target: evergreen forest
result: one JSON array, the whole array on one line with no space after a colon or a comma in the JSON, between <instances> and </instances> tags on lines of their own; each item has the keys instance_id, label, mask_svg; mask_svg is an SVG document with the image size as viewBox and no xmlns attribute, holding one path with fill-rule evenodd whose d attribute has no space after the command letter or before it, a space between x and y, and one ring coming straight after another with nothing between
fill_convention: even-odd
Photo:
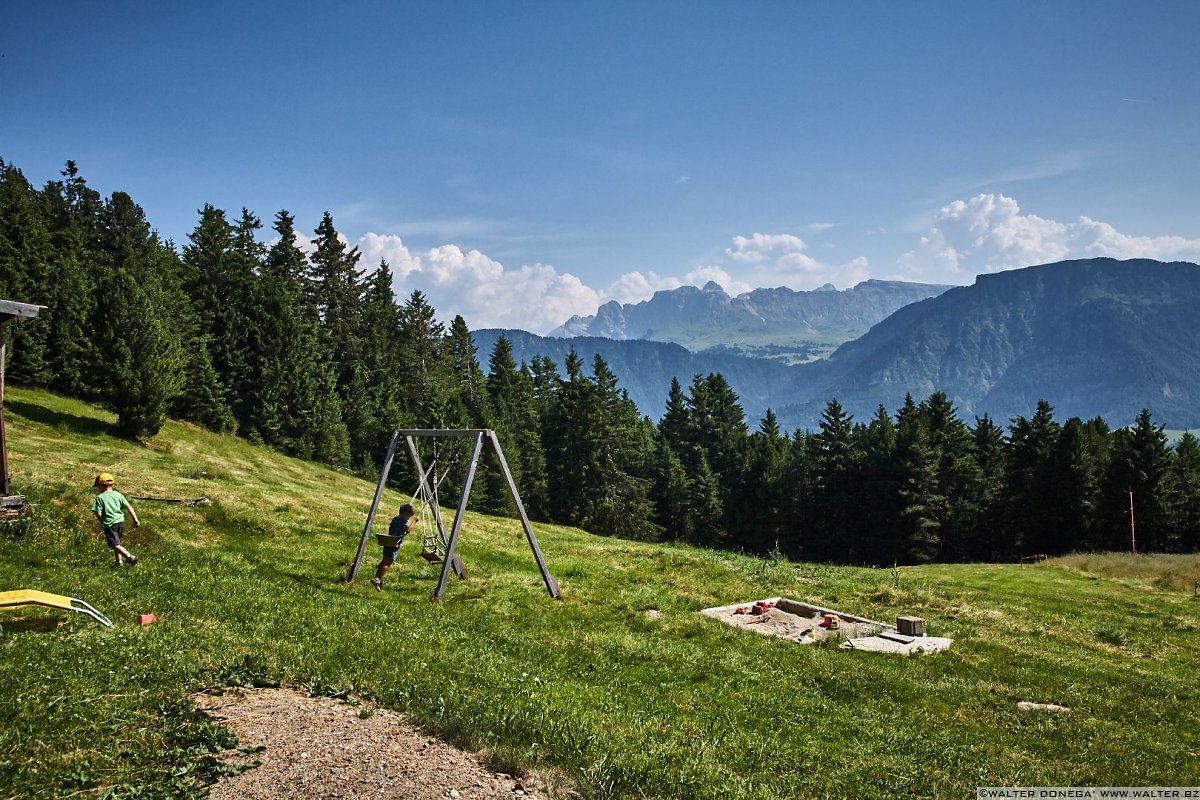
<instances>
[{"instance_id":1,"label":"evergreen forest","mask_svg":"<svg viewBox=\"0 0 1200 800\"><path fill-rule=\"evenodd\" d=\"M827 401L817 430L785 432L769 409L753 427L721 374L696 375L686 388L674 380L659 423L641 414L603 358L515 361L510 343L502 336L482 363L466 320L458 315L446 326L419 290L398 301L388 263L360 265L360 252L345 243L327 212L315 227L311 253L296 246L297 220L285 210L277 211L269 227L247 208L235 215L206 204L185 244L161 239L134 199L119 190L106 197L90 187L73 161L39 190L16 167L0 159L0 298L46 306L38 318L7 329L9 381L103 404L115 413L117 430L135 440L154 436L169 416L287 453L374 477L396 428L491 428L497 431L531 519L579 526L595 534L843 563L881 564L1005 560L1086 550L1129 550L1135 534L1138 552L1191 552L1200 549L1200 440L1187 432L1173 446L1147 409L1132 420L1058 419L1045 401L1013 420L961 419L946 395L936 393L856 421L835 399ZM482 463L471 498L472 509L495 514L512 513L506 487L494 463ZM451 472L442 500L462 477L465 458L447 444L439 459ZM411 490L413 472L397 458L392 483Z\"/></svg>"}]
</instances>

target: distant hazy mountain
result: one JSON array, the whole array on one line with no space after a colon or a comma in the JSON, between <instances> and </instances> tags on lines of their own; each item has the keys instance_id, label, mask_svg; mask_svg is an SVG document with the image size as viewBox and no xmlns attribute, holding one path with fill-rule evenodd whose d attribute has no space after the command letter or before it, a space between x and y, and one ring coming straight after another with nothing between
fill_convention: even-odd
<instances>
[{"instance_id":1,"label":"distant hazy mountain","mask_svg":"<svg viewBox=\"0 0 1200 800\"><path fill-rule=\"evenodd\" d=\"M829 285L813 291L795 291L787 288L759 289L732 298L714 281L701 288L690 286L656 292L650 300L631 305L612 301L600 307L595 315L586 317L575 316L549 334L553 337L595 336L618 340L646 340L677 343L694 352L711 350L778 360L785 363L799 363L827 356L841 343L856 338L901 307L946 292L948 286L889 281L869 280L842 292Z\"/></svg>"},{"instance_id":2,"label":"distant hazy mountain","mask_svg":"<svg viewBox=\"0 0 1200 800\"><path fill-rule=\"evenodd\" d=\"M901 309L859 339L844 345L818 370L804 373L793 387L793 401L778 408L780 417L801 425L813 425L828 398L835 397L860 420L870 415L880 403L894 412L908 391L919 401L934 391L946 392L966 420L986 412L1002 424L1015 415L1029 415L1040 398L1055 406L1057 418L1102 416L1113 425L1126 425L1146 406L1158 421L1174 428L1200 427L1200 265L1140 260L1093 259L1064 262L980 276L975 283Z\"/></svg>"}]
</instances>

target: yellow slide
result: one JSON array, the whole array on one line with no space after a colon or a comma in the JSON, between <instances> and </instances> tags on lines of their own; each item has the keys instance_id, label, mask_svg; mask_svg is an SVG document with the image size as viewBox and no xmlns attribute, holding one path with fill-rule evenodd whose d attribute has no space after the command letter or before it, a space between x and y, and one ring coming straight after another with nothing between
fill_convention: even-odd
<instances>
[{"instance_id":1,"label":"yellow slide","mask_svg":"<svg viewBox=\"0 0 1200 800\"><path fill-rule=\"evenodd\" d=\"M15 590L0 592L0 610L14 609L29 606L40 606L78 612L86 614L107 627L113 627L111 622L90 605L82 600L35 590Z\"/></svg>"}]
</instances>

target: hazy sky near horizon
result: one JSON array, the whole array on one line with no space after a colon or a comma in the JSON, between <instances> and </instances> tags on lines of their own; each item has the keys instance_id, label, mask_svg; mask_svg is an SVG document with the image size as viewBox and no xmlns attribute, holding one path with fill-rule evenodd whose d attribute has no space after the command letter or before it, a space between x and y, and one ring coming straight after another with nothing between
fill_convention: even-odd
<instances>
[{"instance_id":1,"label":"hazy sky near horizon","mask_svg":"<svg viewBox=\"0 0 1200 800\"><path fill-rule=\"evenodd\" d=\"M162 235L183 246L206 202L237 216L244 205L270 225L276 211L287 208L310 234L326 210L369 270L388 260L401 298L420 288L445 319L461 312L471 327L519 327L541 333L608 300L637 303L659 289L716 280L732 293L763 286L846 288L868 278L969 284L978 273L1091 255L1199 261L1200 3L1184 2L630 2L319 3L9 2L0 7L0 155L40 186L72 158L95 190L130 192Z\"/></svg>"}]
</instances>

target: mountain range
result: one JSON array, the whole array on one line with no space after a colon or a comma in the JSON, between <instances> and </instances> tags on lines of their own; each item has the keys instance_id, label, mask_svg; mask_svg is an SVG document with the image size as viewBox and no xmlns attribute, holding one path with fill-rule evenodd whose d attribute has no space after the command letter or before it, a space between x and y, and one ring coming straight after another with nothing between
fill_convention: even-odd
<instances>
[{"instance_id":1,"label":"mountain range","mask_svg":"<svg viewBox=\"0 0 1200 800\"><path fill-rule=\"evenodd\" d=\"M657 292L648 300L635 304L605 303L590 317L575 316L548 334L553 337L595 336L619 340L645 340L677 343L692 351L715 351L778 360L784 363L803 363L828 356L838 345L858 337L903 306L943 293L950 286L870 279L841 292L829 284L812 291L797 291L784 287L758 289L732 297L719 284L710 281L703 287L687 286Z\"/></svg>"},{"instance_id":2,"label":"mountain range","mask_svg":"<svg viewBox=\"0 0 1200 800\"><path fill-rule=\"evenodd\" d=\"M1103 416L1111 425L1128 425L1144 406L1169 428L1200 428L1200 266L1191 263L1099 258L1049 264L979 276L973 285L947 289L899 308L859 337L841 345L827 358L795 365L713 351L693 353L678 344L594 337L540 337L521 331L484 330L475 332L476 345L487 354L501 333L510 339L518 362L545 354L560 364L572 348L588 362L598 353L604 358L644 415L660 417L672 377L687 387L695 374L721 373L739 396L752 426L770 406L785 428L815 428L826 403L834 397L857 419L866 420L880 404L894 413L909 392L918 402L937 390L946 393L966 420L987 413L1003 425L1016 416L1030 416L1038 400L1050 401L1058 418ZM696 292L717 295L713 285Z\"/></svg>"},{"instance_id":3,"label":"mountain range","mask_svg":"<svg viewBox=\"0 0 1200 800\"><path fill-rule=\"evenodd\" d=\"M1158 421L1176 429L1200 427L1200 266L1191 263L1099 258L1063 262L979 276L975 283L901 309L860 338L848 343L797 382L793 402L780 404L779 416L805 423L813 421L830 397L837 397L845 408L858 416L871 414L880 403L894 409L908 392L918 401L936 390L946 393L966 419L986 413L1003 423L1015 415L1030 415L1039 399L1050 401L1058 418L1103 416L1110 424L1128 425L1142 408L1149 408Z\"/></svg>"}]
</instances>

